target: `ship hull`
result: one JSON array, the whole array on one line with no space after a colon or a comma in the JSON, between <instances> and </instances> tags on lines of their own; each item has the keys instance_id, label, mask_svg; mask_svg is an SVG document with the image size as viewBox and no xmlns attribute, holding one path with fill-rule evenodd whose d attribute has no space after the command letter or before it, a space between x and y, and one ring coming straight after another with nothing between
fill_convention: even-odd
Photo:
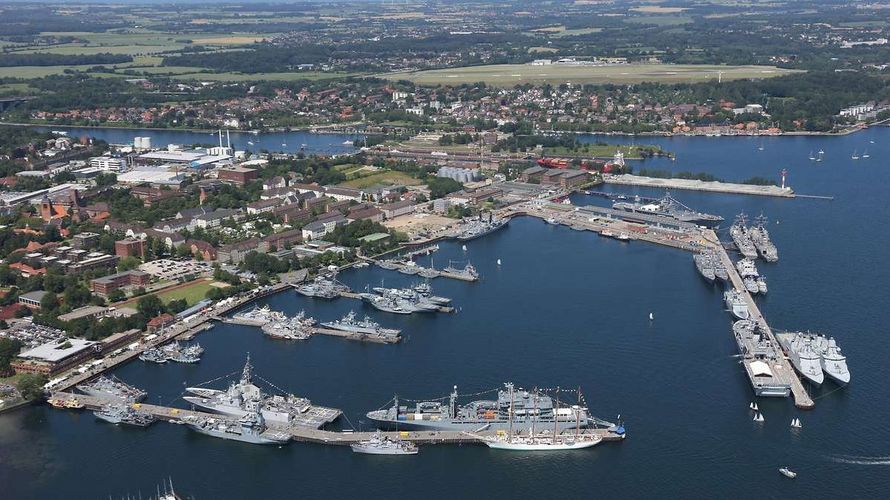
<instances>
[{"instance_id":1,"label":"ship hull","mask_svg":"<svg viewBox=\"0 0 890 500\"><path fill-rule=\"evenodd\" d=\"M206 429L200 426L192 424L186 424L189 428L201 434L221 439L236 441L250 444L273 445L278 445L287 443L288 439L282 439L251 435L245 435L225 432L213 429Z\"/></svg>"},{"instance_id":2,"label":"ship hull","mask_svg":"<svg viewBox=\"0 0 890 500\"><path fill-rule=\"evenodd\" d=\"M361 454L376 455L415 455L419 452L416 448L412 450L394 449L379 449L364 447L360 445L350 445L353 452Z\"/></svg>"},{"instance_id":3,"label":"ship hull","mask_svg":"<svg viewBox=\"0 0 890 500\"><path fill-rule=\"evenodd\" d=\"M388 418L374 416L368 413L367 417L380 427L386 430L433 430L476 432L483 427L487 430L506 431L510 429L510 423L506 420L486 420L482 419L457 421L439 420L435 421L431 420L402 420L394 421ZM513 421L513 432L527 432L534 427L538 429L545 428L552 429L554 425L553 421L525 421ZM576 427L576 421L562 421L556 424L557 430L570 430ZM586 427L587 422L582 420L581 427Z\"/></svg>"},{"instance_id":4,"label":"ship hull","mask_svg":"<svg viewBox=\"0 0 890 500\"><path fill-rule=\"evenodd\" d=\"M552 444L542 443L523 443L500 441L486 441L486 445L491 449L495 449L511 451L563 451L589 448L598 445L601 440L583 440L583 441Z\"/></svg>"}]
</instances>

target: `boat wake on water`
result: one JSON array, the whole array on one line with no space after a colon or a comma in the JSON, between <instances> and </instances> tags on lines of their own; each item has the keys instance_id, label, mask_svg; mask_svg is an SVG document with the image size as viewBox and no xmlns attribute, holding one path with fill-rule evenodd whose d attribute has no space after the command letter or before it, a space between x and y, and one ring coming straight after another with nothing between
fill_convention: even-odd
<instances>
[{"instance_id":1,"label":"boat wake on water","mask_svg":"<svg viewBox=\"0 0 890 500\"><path fill-rule=\"evenodd\" d=\"M890 466L890 456L863 456L841 455L834 455L827 458L832 461L838 463L857 465L867 465Z\"/></svg>"}]
</instances>

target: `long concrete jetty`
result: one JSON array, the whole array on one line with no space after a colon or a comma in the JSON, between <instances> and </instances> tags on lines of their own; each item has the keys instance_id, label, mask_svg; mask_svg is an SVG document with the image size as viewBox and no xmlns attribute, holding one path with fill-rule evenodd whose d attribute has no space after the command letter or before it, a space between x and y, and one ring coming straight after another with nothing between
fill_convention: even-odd
<instances>
[{"instance_id":1,"label":"long concrete jetty","mask_svg":"<svg viewBox=\"0 0 890 500\"><path fill-rule=\"evenodd\" d=\"M778 341L755 301L744 285L741 277L723 245L718 244L713 246L727 271L733 287L739 292L746 302L750 315L750 319L759 324L761 333L765 335L773 345L779 346ZM787 357L783 355L778 359L778 364L771 367L781 379L789 381L795 406L800 409L812 409L815 405L813 399L808 394ZM708 230L708 239L720 242L713 230Z\"/></svg>"},{"instance_id":2,"label":"long concrete jetty","mask_svg":"<svg viewBox=\"0 0 890 500\"><path fill-rule=\"evenodd\" d=\"M288 433L294 441L333 445L348 445L369 439L375 433L369 432L337 431L319 429L307 426L278 423L266 421L270 430ZM497 435L491 431L482 431L472 433L461 431L400 431L382 432L385 436L422 444L442 444L481 443L482 438ZM185 419L210 418L225 421L226 417L220 415L197 411L143 403L133 404L141 411L149 413L159 420L176 423L180 423ZM97 410L113 401L100 398L67 392L53 393L53 399L66 400L75 400L83 404L85 409ZM621 441L625 436L605 428L579 429L578 433L599 435L605 441ZM576 432L575 430L567 430L562 433L569 434Z\"/></svg>"},{"instance_id":3,"label":"long concrete jetty","mask_svg":"<svg viewBox=\"0 0 890 500\"><path fill-rule=\"evenodd\" d=\"M712 192L730 194L736 194L790 198L794 198L795 194L791 188L783 188L773 185L754 185L713 181L704 181L691 179L661 178L655 178L628 174L614 175L603 175L604 183L611 184L637 186L664 189L677 189Z\"/></svg>"}]
</instances>

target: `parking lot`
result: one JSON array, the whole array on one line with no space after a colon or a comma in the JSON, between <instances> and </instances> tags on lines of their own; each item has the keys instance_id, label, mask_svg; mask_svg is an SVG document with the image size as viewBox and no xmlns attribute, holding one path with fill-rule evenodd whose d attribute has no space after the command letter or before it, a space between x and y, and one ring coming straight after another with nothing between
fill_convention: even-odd
<instances>
[{"instance_id":1,"label":"parking lot","mask_svg":"<svg viewBox=\"0 0 890 500\"><path fill-rule=\"evenodd\" d=\"M168 259L160 259L139 265L139 270L150 274L154 278L163 281L179 281L188 278L211 274L213 269L210 263L191 260L183 261L176 261Z\"/></svg>"}]
</instances>

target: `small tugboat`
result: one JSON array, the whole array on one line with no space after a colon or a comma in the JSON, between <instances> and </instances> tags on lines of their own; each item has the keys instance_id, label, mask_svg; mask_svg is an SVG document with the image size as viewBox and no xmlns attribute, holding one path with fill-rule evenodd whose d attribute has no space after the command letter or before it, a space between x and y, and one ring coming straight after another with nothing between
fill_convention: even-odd
<instances>
[{"instance_id":1,"label":"small tugboat","mask_svg":"<svg viewBox=\"0 0 890 500\"><path fill-rule=\"evenodd\" d=\"M415 444L405 441L386 437L378 430L370 439L351 444L351 448L355 453L381 455L416 455L418 452L418 448Z\"/></svg>"}]
</instances>

